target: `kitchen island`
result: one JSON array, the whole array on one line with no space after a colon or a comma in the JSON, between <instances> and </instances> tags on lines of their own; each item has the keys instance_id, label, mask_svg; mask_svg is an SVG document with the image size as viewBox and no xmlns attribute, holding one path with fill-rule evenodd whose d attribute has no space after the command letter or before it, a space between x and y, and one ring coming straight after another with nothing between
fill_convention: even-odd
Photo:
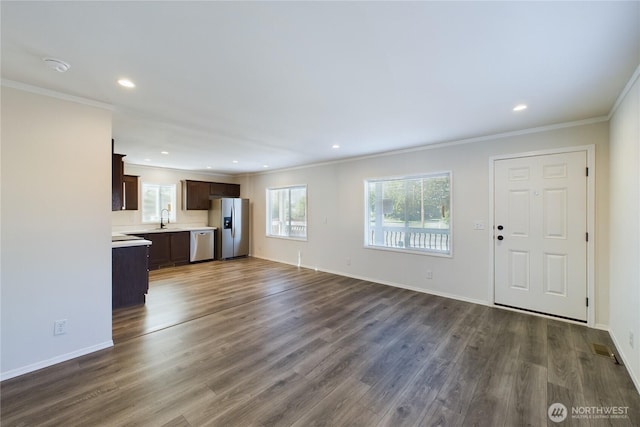
<instances>
[{"instance_id":1,"label":"kitchen island","mask_svg":"<svg viewBox=\"0 0 640 427\"><path fill-rule=\"evenodd\" d=\"M144 304L146 300L146 294L148 290L149 274L149 248L152 242L139 237L114 234L112 237L112 309Z\"/></svg>"}]
</instances>

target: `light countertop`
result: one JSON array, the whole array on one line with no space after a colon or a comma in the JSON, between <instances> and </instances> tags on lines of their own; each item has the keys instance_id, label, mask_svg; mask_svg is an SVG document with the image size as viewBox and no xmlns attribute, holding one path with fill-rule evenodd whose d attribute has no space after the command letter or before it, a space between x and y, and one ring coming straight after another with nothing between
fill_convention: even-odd
<instances>
[{"instance_id":1,"label":"light countertop","mask_svg":"<svg viewBox=\"0 0 640 427\"><path fill-rule=\"evenodd\" d=\"M137 229L127 230L113 231L111 236L134 235L156 233L176 232L189 231L212 230L216 230L218 227L202 226L173 227L169 226L169 227L161 229L158 227L152 227L144 229Z\"/></svg>"},{"instance_id":2,"label":"light countertop","mask_svg":"<svg viewBox=\"0 0 640 427\"><path fill-rule=\"evenodd\" d=\"M118 235L112 235L112 249L125 247L142 246L148 246L152 244L151 241L139 238L135 238L134 236Z\"/></svg>"},{"instance_id":3,"label":"light countertop","mask_svg":"<svg viewBox=\"0 0 640 427\"><path fill-rule=\"evenodd\" d=\"M116 248L136 246L151 245L151 241L140 238L136 239L134 236L153 233L182 232L212 230L216 230L218 227L200 226L176 227L169 227L161 229L159 228L153 228L117 231L112 231L112 248Z\"/></svg>"}]
</instances>

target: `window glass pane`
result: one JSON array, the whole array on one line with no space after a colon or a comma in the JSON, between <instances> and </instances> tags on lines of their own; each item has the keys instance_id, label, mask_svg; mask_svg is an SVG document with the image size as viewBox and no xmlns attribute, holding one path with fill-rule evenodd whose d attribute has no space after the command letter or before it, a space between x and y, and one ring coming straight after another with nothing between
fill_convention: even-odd
<instances>
[{"instance_id":1,"label":"window glass pane","mask_svg":"<svg viewBox=\"0 0 640 427\"><path fill-rule=\"evenodd\" d=\"M306 189L296 188L298 189L291 189L290 194L291 217L292 221L297 222L306 222Z\"/></svg>"},{"instance_id":2,"label":"window glass pane","mask_svg":"<svg viewBox=\"0 0 640 427\"><path fill-rule=\"evenodd\" d=\"M161 213L162 209L169 209L168 214L166 211L162 212L162 217L165 223L167 219L174 222L176 221L176 185L163 185L143 182L142 187L142 223L160 223Z\"/></svg>"},{"instance_id":3,"label":"window glass pane","mask_svg":"<svg viewBox=\"0 0 640 427\"><path fill-rule=\"evenodd\" d=\"M280 235L280 230L281 205L279 202L280 198L280 194L276 189L269 194L269 207L270 217L268 220L268 234L273 235Z\"/></svg>"},{"instance_id":4,"label":"window glass pane","mask_svg":"<svg viewBox=\"0 0 640 427\"><path fill-rule=\"evenodd\" d=\"M307 215L306 211L307 199L307 191L306 186L298 186L294 187L290 187L271 189L267 189L268 214L267 215L267 236L273 236L299 238L305 239L307 235Z\"/></svg>"},{"instance_id":5,"label":"window glass pane","mask_svg":"<svg viewBox=\"0 0 640 427\"><path fill-rule=\"evenodd\" d=\"M142 200L142 222L149 222L157 220L159 211L158 206L158 195L157 197L158 190L157 186L143 183Z\"/></svg>"},{"instance_id":6,"label":"window glass pane","mask_svg":"<svg viewBox=\"0 0 640 427\"><path fill-rule=\"evenodd\" d=\"M450 173L442 173L414 177L368 180L365 186L367 193L366 231L365 242L367 246L447 254L451 254L450 222Z\"/></svg>"}]
</instances>

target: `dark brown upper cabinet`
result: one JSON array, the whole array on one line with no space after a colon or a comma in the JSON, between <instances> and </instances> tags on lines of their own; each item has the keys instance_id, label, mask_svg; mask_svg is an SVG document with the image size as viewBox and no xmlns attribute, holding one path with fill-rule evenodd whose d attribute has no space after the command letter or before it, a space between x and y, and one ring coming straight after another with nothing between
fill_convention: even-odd
<instances>
[{"instance_id":1,"label":"dark brown upper cabinet","mask_svg":"<svg viewBox=\"0 0 640 427\"><path fill-rule=\"evenodd\" d=\"M113 153L112 156L112 211L122 210L124 202L124 189L123 185L124 179L124 163L123 159L126 155L117 154Z\"/></svg>"},{"instance_id":2,"label":"dark brown upper cabinet","mask_svg":"<svg viewBox=\"0 0 640 427\"><path fill-rule=\"evenodd\" d=\"M220 183L211 183L210 188L210 196L219 197L240 197L240 185L236 184Z\"/></svg>"},{"instance_id":3,"label":"dark brown upper cabinet","mask_svg":"<svg viewBox=\"0 0 640 427\"><path fill-rule=\"evenodd\" d=\"M124 199L124 203L123 210L139 210L138 185L138 181L139 177L131 175L123 175Z\"/></svg>"},{"instance_id":4,"label":"dark brown upper cabinet","mask_svg":"<svg viewBox=\"0 0 640 427\"><path fill-rule=\"evenodd\" d=\"M183 186L183 197L184 201L183 205L185 210L208 210L210 205L209 198L210 182L186 180Z\"/></svg>"},{"instance_id":5,"label":"dark brown upper cabinet","mask_svg":"<svg viewBox=\"0 0 640 427\"><path fill-rule=\"evenodd\" d=\"M217 197L240 197L240 184L218 183L205 181L185 180L183 183L183 208L187 210L208 210L210 206L210 199Z\"/></svg>"}]
</instances>

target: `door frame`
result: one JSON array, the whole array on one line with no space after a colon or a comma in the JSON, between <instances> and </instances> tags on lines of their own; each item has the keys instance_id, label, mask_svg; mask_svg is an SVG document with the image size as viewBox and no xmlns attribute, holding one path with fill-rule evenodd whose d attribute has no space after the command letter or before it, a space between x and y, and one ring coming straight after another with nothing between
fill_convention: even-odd
<instances>
[{"instance_id":1,"label":"door frame","mask_svg":"<svg viewBox=\"0 0 640 427\"><path fill-rule=\"evenodd\" d=\"M494 217L495 189L495 161L506 160L517 158L577 152L587 152L587 165L589 172L587 179L587 230L589 237L587 244L587 295L589 302L587 309L587 326L595 327L595 271L595 179L596 175L595 160L595 144L581 146L568 147L492 156L489 159L489 193L490 201L489 206L490 232L488 237L490 249L489 284L489 304L495 307L504 308L495 304L495 247L494 243L495 229ZM574 323L583 324L583 323L541 314L542 316Z\"/></svg>"}]
</instances>

